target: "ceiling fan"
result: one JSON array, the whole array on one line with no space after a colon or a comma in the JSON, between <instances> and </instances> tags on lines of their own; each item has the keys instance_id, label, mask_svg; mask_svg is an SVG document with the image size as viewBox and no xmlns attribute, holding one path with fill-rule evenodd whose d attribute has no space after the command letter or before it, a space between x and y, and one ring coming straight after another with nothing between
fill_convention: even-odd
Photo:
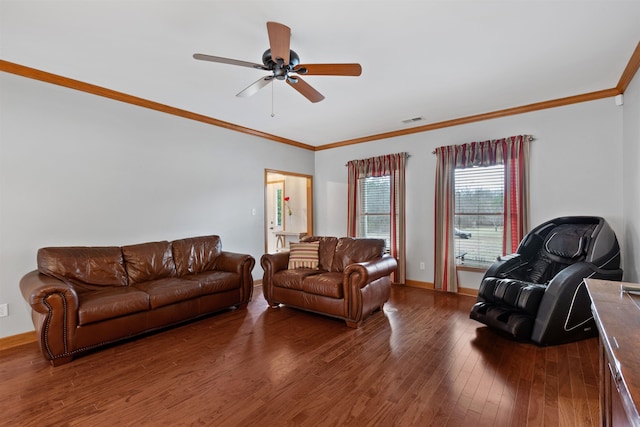
<instances>
[{"instance_id":1,"label":"ceiling fan","mask_svg":"<svg viewBox=\"0 0 640 427\"><path fill-rule=\"evenodd\" d=\"M259 79L237 94L238 97L247 97L256 93L274 79L283 80L313 103L324 100L324 96L303 80L299 75L360 76L362 69L358 63L331 64L300 64L300 59L297 53L290 49L291 28L276 22L267 22L267 26L270 48L265 51L262 56L262 64L197 53L193 55L194 59L248 67L272 72L272 74Z\"/></svg>"}]
</instances>

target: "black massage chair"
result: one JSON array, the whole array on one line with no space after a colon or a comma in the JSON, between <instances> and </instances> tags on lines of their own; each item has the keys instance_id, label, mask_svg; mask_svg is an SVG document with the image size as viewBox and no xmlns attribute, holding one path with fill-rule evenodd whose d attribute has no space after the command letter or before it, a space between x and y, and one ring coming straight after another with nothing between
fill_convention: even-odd
<instances>
[{"instance_id":1,"label":"black massage chair","mask_svg":"<svg viewBox=\"0 0 640 427\"><path fill-rule=\"evenodd\" d=\"M615 234L606 221L599 217L578 216L557 218L540 225L527 234L519 245L515 254L500 257L487 271L480 286L477 301L470 313L471 318L498 330L519 341L531 341L540 345L553 345L571 342L595 336L597 332L591 311L591 302L584 281L585 277L617 281L621 280L623 272L620 268L620 250Z\"/></svg>"}]
</instances>

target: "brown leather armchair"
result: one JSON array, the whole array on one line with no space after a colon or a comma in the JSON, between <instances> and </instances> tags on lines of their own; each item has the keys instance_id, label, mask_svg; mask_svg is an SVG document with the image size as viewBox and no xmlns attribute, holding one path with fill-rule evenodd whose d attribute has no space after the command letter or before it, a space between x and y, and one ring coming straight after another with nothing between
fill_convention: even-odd
<instances>
[{"instance_id":1,"label":"brown leather armchair","mask_svg":"<svg viewBox=\"0 0 640 427\"><path fill-rule=\"evenodd\" d=\"M384 252L385 241L381 239L324 237L312 236L303 239L302 243L318 242L318 268L290 268L290 252L282 252L274 254L266 254L261 257L261 265L264 271L262 284L264 296L271 308L275 308L282 304L305 310L343 319L349 327L356 328L372 313L383 308L384 303L389 299L391 283L390 275L397 269L397 260Z\"/></svg>"}]
</instances>

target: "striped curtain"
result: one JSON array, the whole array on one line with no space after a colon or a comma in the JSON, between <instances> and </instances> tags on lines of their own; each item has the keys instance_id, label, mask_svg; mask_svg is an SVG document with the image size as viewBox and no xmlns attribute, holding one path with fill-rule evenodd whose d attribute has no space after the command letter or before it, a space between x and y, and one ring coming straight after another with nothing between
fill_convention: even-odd
<instances>
[{"instance_id":1,"label":"striped curtain","mask_svg":"<svg viewBox=\"0 0 640 427\"><path fill-rule=\"evenodd\" d=\"M359 212L358 187L359 179L370 177L390 176L390 210L390 238L391 242L390 253L398 262L398 267L391 279L396 283L405 283L406 275L406 252L405 211L405 167L408 154L404 152L359 160L348 161L348 214L347 235L351 237L357 237L358 231Z\"/></svg>"},{"instance_id":2,"label":"striped curtain","mask_svg":"<svg viewBox=\"0 0 640 427\"><path fill-rule=\"evenodd\" d=\"M520 135L507 138L436 148L435 153L437 158L435 186L435 227L434 231L435 245L434 267L435 271L434 284L436 289L457 293L458 289L453 236L455 204L454 192L455 188L454 175L455 169L476 166L489 166L499 164L505 164L504 230L503 239L503 254L513 253L529 228L529 144L532 138L528 135Z\"/></svg>"}]
</instances>

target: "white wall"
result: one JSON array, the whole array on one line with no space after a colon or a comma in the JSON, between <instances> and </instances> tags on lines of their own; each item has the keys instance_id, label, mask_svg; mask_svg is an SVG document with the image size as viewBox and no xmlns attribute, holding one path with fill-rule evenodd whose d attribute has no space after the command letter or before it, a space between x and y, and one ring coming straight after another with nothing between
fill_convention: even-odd
<instances>
[{"instance_id":1,"label":"white wall","mask_svg":"<svg viewBox=\"0 0 640 427\"><path fill-rule=\"evenodd\" d=\"M624 94L623 143L624 164L623 187L624 213L624 258L625 280L633 282L640 282L640 73L637 73Z\"/></svg>"},{"instance_id":2,"label":"white wall","mask_svg":"<svg viewBox=\"0 0 640 427\"><path fill-rule=\"evenodd\" d=\"M347 160L404 151L412 155L407 164L407 225L408 279L433 283L433 213L435 158L431 151L438 146L502 137L523 133L532 134L532 225L560 215L601 215L610 222L624 248L625 279L638 281L640 274L640 181L637 168L640 161L640 84L637 76L625 95L625 107L616 107L612 98L329 150L313 152L5 73L0 73L0 303L10 303L10 317L0 319L0 338L32 330L28 307L17 288L20 277L34 268L37 248L49 245L119 245L207 234L221 234L224 249L251 254L258 260L264 250L264 168L314 175L315 234L343 236L346 232ZM478 288L480 274L461 273L462 287ZM263 274L258 264L254 270L255 279ZM426 270L418 270L419 262L425 262Z\"/></svg>"},{"instance_id":3,"label":"white wall","mask_svg":"<svg viewBox=\"0 0 640 427\"><path fill-rule=\"evenodd\" d=\"M261 278L260 257L264 252L264 169L268 168L312 175L314 167L313 152L185 119L5 73L0 73L0 303L9 303L10 317L0 318L0 338L33 330L28 307L20 293L18 283L23 274L36 268L36 250L46 245L122 245L219 233L225 250L252 254L257 259L253 278Z\"/></svg>"},{"instance_id":4,"label":"white wall","mask_svg":"<svg viewBox=\"0 0 640 427\"><path fill-rule=\"evenodd\" d=\"M317 212L316 233L331 235L346 235L347 172L345 164L350 160L397 152L406 151L411 155L407 163L407 279L433 283L433 249L435 156L431 152L439 146L505 137L517 134L532 134L536 140L531 144L531 221L533 226L551 218L567 215L597 215L607 218L621 242L624 235L622 213L622 108L615 106L613 98L606 99L491 120L362 144L316 152L315 176L316 180L315 205ZM462 287L478 289L481 274L464 272L459 275ZM419 270L419 262L425 262L426 270Z\"/></svg>"}]
</instances>

